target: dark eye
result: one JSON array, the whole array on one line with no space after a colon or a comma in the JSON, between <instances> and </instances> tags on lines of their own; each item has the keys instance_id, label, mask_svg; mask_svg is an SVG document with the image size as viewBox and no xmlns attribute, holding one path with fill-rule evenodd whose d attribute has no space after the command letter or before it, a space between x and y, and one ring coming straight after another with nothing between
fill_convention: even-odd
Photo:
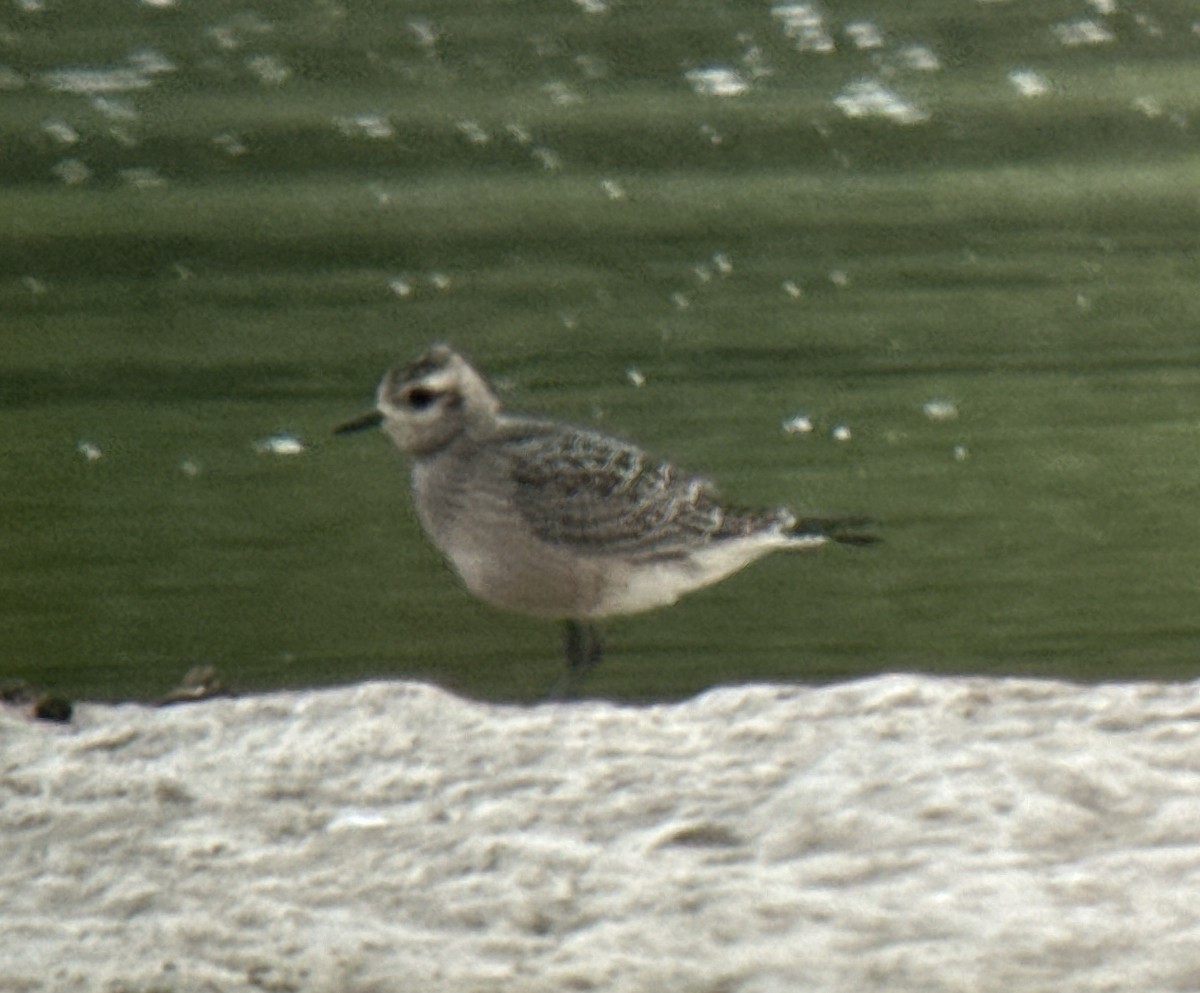
<instances>
[{"instance_id":1,"label":"dark eye","mask_svg":"<svg viewBox=\"0 0 1200 993\"><path fill-rule=\"evenodd\" d=\"M407 393L407 401L410 408L416 410L422 410L426 409L436 401L439 395L438 392L422 388L414 388Z\"/></svg>"}]
</instances>

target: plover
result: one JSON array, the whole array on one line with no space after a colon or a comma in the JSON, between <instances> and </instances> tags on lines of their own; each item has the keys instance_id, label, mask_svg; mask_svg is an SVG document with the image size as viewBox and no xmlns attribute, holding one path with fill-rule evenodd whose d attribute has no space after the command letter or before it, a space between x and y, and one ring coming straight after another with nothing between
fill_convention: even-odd
<instances>
[{"instance_id":1,"label":"plover","mask_svg":"<svg viewBox=\"0 0 1200 993\"><path fill-rule=\"evenodd\" d=\"M831 541L864 545L875 540L866 518L797 517L785 508L766 511L738 510L720 502L711 483L650 457L638 446L594 430L505 411L489 381L459 353L439 343L409 365L388 370L377 389L376 409L335 429L340 434L380 425L411 460L413 499L421 525L473 594L498 608L566 622L567 689L600 659L601 649L594 623L607 617L642 612L676 602L682 595L718 582L774 549L813 549Z\"/></svg>"}]
</instances>

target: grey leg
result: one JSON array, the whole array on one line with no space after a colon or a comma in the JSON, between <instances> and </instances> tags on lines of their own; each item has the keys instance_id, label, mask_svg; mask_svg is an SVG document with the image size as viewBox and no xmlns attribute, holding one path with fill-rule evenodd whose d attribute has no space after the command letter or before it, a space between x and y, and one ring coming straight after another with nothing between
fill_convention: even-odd
<instances>
[{"instance_id":1,"label":"grey leg","mask_svg":"<svg viewBox=\"0 0 1200 993\"><path fill-rule=\"evenodd\" d=\"M568 699L574 696L576 690L588 672L598 664L602 657L603 649L597 630L594 625L568 620L565 624L565 651L567 671L551 692L551 699Z\"/></svg>"}]
</instances>

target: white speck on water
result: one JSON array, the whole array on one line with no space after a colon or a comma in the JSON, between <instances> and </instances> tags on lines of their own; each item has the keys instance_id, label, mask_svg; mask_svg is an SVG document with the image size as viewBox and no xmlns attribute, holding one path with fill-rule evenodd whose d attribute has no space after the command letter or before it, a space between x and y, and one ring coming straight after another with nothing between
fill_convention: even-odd
<instances>
[{"instance_id":1,"label":"white speck on water","mask_svg":"<svg viewBox=\"0 0 1200 993\"><path fill-rule=\"evenodd\" d=\"M375 140L387 140L396 137L396 130L386 115L372 112L368 112L350 116L335 116L333 120L334 126L339 132L348 137L360 137Z\"/></svg>"},{"instance_id":2,"label":"white speck on water","mask_svg":"<svg viewBox=\"0 0 1200 993\"><path fill-rule=\"evenodd\" d=\"M230 157L239 157L248 153L248 148L240 136L232 132L221 132L213 137L211 143Z\"/></svg>"},{"instance_id":3,"label":"white speck on water","mask_svg":"<svg viewBox=\"0 0 1200 993\"><path fill-rule=\"evenodd\" d=\"M785 433L793 435L806 435L812 433L814 429L814 424L809 415L802 412L791 415L783 420L782 424L782 428Z\"/></svg>"},{"instance_id":4,"label":"white speck on water","mask_svg":"<svg viewBox=\"0 0 1200 993\"><path fill-rule=\"evenodd\" d=\"M81 160L77 158L67 158L55 163L51 168L51 173L63 183L68 186L76 186L87 182L93 174L92 170Z\"/></svg>"},{"instance_id":5,"label":"white speck on water","mask_svg":"<svg viewBox=\"0 0 1200 993\"><path fill-rule=\"evenodd\" d=\"M30 275L25 275L21 277L21 284L34 296L40 296L44 295L49 291L46 283L37 277Z\"/></svg>"},{"instance_id":6,"label":"white speck on water","mask_svg":"<svg viewBox=\"0 0 1200 993\"><path fill-rule=\"evenodd\" d=\"M1118 10L1118 5L1117 0L1087 0L1088 5L1099 15L1104 16L1111 16L1116 14Z\"/></svg>"},{"instance_id":7,"label":"white speck on water","mask_svg":"<svg viewBox=\"0 0 1200 993\"><path fill-rule=\"evenodd\" d=\"M689 297L682 292L677 291L672 294L670 298L673 305L679 310L687 310L691 305L691 301Z\"/></svg>"},{"instance_id":8,"label":"white speck on water","mask_svg":"<svg viewBox=\"0 0 1200 993\"><path fill-rule=\"evenodd\" d=\"M839 269L830 271L828 277L830 283L839 288L845 288L849 286L851 282L851 278L848 272L844 270Z\"/></svg>"},{"instance_id":9,"label":"white speck on water","mask_svg":"<svg viewBox=\"0 0 1200 993\"><path fill-rule=\"evenodd\" d=\"M132 188L141 191L165 188L168 184L167 179L153 167L145 166L121 169L118 174L122 181Z\"/></svg>"},{"instance_id":10,"label":"white speck on water","mask_svg":"<svg viewBox=\"0 0 1200 993\"><path fill-rule=\"evenodd\" d=\"M71 145L77 143L80 138L78 131L63 119L54 118L43 121L41 125L42 132L61 145Z\"/></svg>"},{"instance_id":11,"label":"white speck on water","mask_svg":"<svg viewBox=\"0 0 1200 993\"><path fill-rule=\"evenodd\" d=\"M1095 46L1112 43L1116 40L1115 34L1103 23L1094 19L1084 17L1054 25L1052 30L1059 43L1065 47Z\"/></svg>"},{"instance_id":12,"label":"white speck on water","mask_svg":"<svg viewBox=\"0 0 1200 993\"><path fill-rule=\"evenodd\" d=\"M695 93L703 96L725 98L739 96L749 91L750 86L744 77L735 70L727 66L712 65L706 67L690 69L685 74L685 78Z\"/></svg>"},{"instance_id":13,"label":"white speck on water","mask_svg":"<svg viewBox=\"0 0 1200 993\"><path fill-rule=\"evenodd\" d=\"M563 160L560 154L551 148L544 146L537 146L531 150L530 155L545 171L556 172L563 168Z\"/></svg>"},{"instance_id":14,"label":"white speck on water","mask_svg":"<svg viewBox=\"0 0 1200 993\"><path fill-rule=\"evenodd\" d=\"M615 0L574 0L575 5L584 13L590 15L601 15L609 13L614 1Z\"/></svg>"},{"instance_id":15,"label":"white speck on water","mask_svg":"<svg viewBox=\"0 0 1200 993\"><path fill-rule=\"evenodd\" d=\"M91 96L90 102L93 109L109 120L118 122L131 123L140 119L140 114L129 100L118 97L96 94Z\"/></svg>"},{"instance_id":16,"label":"white speck on water","mask_svg":"<svg viewBox=\"0 0 1200 993\"><path fill-rule=\"evenodd\" d=\"M646 382L646 377L640 370L634 367L629 367L626 371L626 376L628 380L636 389L644 386Z\"/></svg>"},{"instance_id":17,"label":"white speck on water","mask_svg":"<svg viewBox=\"0 0 1200 993\"><path fill-rule=\"evenodd\" d=\"M833 103L850 119L875 118L885 119L901 125L913 125L927 122L930 118L929 112L920 107L877 79L863 78L849 82L833 97Z\"/></svg>"},{"instance_id":18,"label":"white speck on water","mask_svg":"<svg viewBox=\"0 0 1200 993\"><path fill-rule=\"evenodd\" d=\"M292 77L292 70L276 55L264 53L250 56L245 60L246 67L259 81L263 86L278 87L287 82Z\"/></svg>"},{"instance_id":19,"label":"white speck on water","mask_svg":"<svg viewBox=\"0 0 1200 993\"><path fill-rule=\"evenodd\" d=\"M135 133L129 128L121 124L114 124L109 127L108 133L111 138L127 150L138 146L139 140Z\"/></svg>"},{"instance_id":20,"label":"white speck on water","mask_svg":"<svg viewBox=\"0 0 1200 993\"><path fill-rule=\"evenodd\" d=\"M384 140L394 138L396 134L396 129L384 114L360 114L355 119L355 123L362 134L368 138L375 140Z\"/></svg>"},{"instance_id":21,"label":"white speck on water","mask_svg":"<svg viewBox=\"0 0 1200 993\"><path fill-rule=\"evenodd\" d=\"M774 3L771 8L772 16L781 22L784 35L791 40L798 51L825 54L835 52L835 43L825 24L825 18L818 4L809 2Z\"/></svg>"},{"instance_id":22,"label":"white speck on water","mask_svg":"<svg viewBox=\"0 0 1200 993\"><path fill-rule=\"evenodd\" d=\"M878 49L884 47L884 40L880 28L873 21L862 20L847 23L844 27L844 31L850 38L856 49L861 51Z\"/></svg>"},{"instance_id":23,"label":"white speck on water","mask_svg":"<svg viewBox=\"0 0 1200 993\"><path fill-rule=\"evenodd\" d=\"M88 440L81 440L76 444L76 449L80 456L88 463L93 463L100 460L103 456L103 450L95 443Z\"/></svg>"},{"instance_id":24,"label":"white speck on water","mask_svg":"<svg viewBox=\"0 0 1200 993\"><path fill-rule=\"evenodd\" d=\"M922 44L911 44L900 49L897 53L897 58L904 67L913 71L926 72L935 72L941 70L941 63L937 56L929 46Z\"/></svg>"},{"instance_id":25,"label":"white speck on water","mask_svg":"<svg viewBox=\"0 0 1200 993\"><path fill-rule=\"evenodd\" d=\"M958 407L953 401L943 398L932 398L924 402L922 409L924 414L929 420L937 422L947 421L956 419L959 415Z\"/></svg>"},{"instance_id":26,"label":"white speck on water","mask_svg":"<svg viewBox=\"0 0 1200 993\"><path fill-rule=\"evenodd\" d=\"M413 17L407 22L407 26L420 47L430 50L434 49L440 39L440 33L430 20L422 17Z\"/></svg>"},{"instance_id":27,"label":"white speck on water","mask_svg":"<svg viewBox=\"0 0 1200 993\"><path fill-rule=\"evenodd\" d=\"M132 65L138 72L145 76L154 76L170 74L177 71L177 66L171 59L159 50L147 47L133 51L126 56L126 61Z\"/></svg>"},{"instance_id":28,"label":"white speck on water","mask_svg":"<svg viewBox=\"0 0 1200 993\"><path fill-rule=\"evenodd\" d=\"M154 82L136 68L125 66L110 67L83 67L52 70L42 74L41 79L44 85L52 91L85 94L120 92L148 89Z\"/></svg>"},{"instance_id":29,"label":"white speck on water","mask_svg":"<svg viewBox=\"0 0 1200 993\"><path fill-rule=\"evenodd\" d=\"M193 478L197 476L201 473L202 469L201 465L194 459L190 457L184 457L179 464L179 470L186 477Z\"/></svg>"},{"instance_id":30,"label":"white speck on water","mask_svg":"<svg viewBox=\"0 0 1200 993\"><path fill-rule=\"evenodd\" d=\"M581 93L565 82L556 80L543 85L542 90L548 97L553 105L561 107L574 106L584 102Z\"/></svg>"},{"instance_id":31,"label":"white speck on water","mask_svg":"<svg viewBox=\"0 0 1200 993\"><path fill-rule=\"evenodd\" d=\"M777 70L768 61L766 55L760 46L752 42L747 35L746 39L746 47L739 60L739 64L752 81L766 78L775 74Z\"/></svg>"},{"instance_id":32,"label":"white speck on water","mask_svg":"<svg viewBox=\"0 0 1200 993\"><path fill-rule=\"evenodd\" d=\"M477 146L487 145L491 140L491 134L475 120L470 118L464 118L457 120L455 125L458 132L470 143Z\"/></svg>"},{"instance_id":33,"label":"white speck on water","mask_svg":"<svg viewBox=\"0 0 1200 993\"><path fill-rule=\"evenodd\" d=\"M969 452L967 446L960 443L953 446L951 453L954 460L960 462L966 461L969 457Z\"/></svg>"},{"instance_id":34,"label":"white speck on water","mask_svg":"<svg viewBox=\"0 0 1200 993\"><path fill-rule=\"evenodd\" d=\"M406 276L397 276L389 280L388 285L389 290L397 297L402 298L406 298L411 297L414 291L414 287L410 278Z\"/></svg>"},{"instance_id":35,"label":"white speck on water","mask_svg":"<svg viewBox=\"0 0 1200 993\"><path fill-rule=\"evenodd\" d=\"M1135 22L1146 36L1157 39L1163 36L1164 30L1160 22L1151 15L1139 12L1135 16Z\"/></svg>"},{"instance_id":36,"label":"white speck on water","mask_svg":"<svg viewBox=\"0 0 1200 993\"><path fill-rule=\"evenodd\" d=\"M831 428L831 437L838 442L849 442L852 438L852 432L850 427L844 423L838 423Z\"/></svg>"},{"instance_id":37,"label":"white speck on water","mask_svg":"<svg viewBox=\"0 0 1200 993\"><path fill-rule=\"evenodd\" d=\"M1133 104L1133 108L1138 112L1144 116L1151 119L1156 119L1162 117L1165 112L1160 102L1155 98L1151 96L1141 96L1134 99Z\"/></svg>"},{"instance_id":38,"label":"white speck on water","mask_svg":"<svg viewBox=\"0 0 1200 993\"><path fill-rule=\"evenodd\" d=\"M731 256L724 252L718 251L713 254L712 259L712 264L716 270L721 276L726 277L732 274L733 270L733 262Z\"/></svg>"},{"instance_id":39,"label":"white speck on water","mask_svg":"<svg viewBox=\"0 0 1200 993\"><path fill-rule=\"evenodd\" d=\"M614 201L618 201L626 199L627 194L623 186L615 180L609 179L603 179L600 183L601 190L608 199Z\"/></svg>"},{"instance_id":40,"label":"white speck on water","mask_svg":"<svg viewBox=\"0 0 1200 993\"><path fill-rule=\"evenodd\" d=\"M433 288L439 291L446 291L451 287L452 283L451 277L447 274L439 271L435 271L428 274L428 281Z\"/></svg>"},{"instance_id":41,"label":"white speck on water","mask_svg":"<svg viewBox=\"0 0 1200 993\"><path fill-rule=\"evenodd\" d=\"M606 79L612 75L612 68L605 59L601 59L599 55L590 55L585 51L575 56L575 64L583 78L587 79L589 83L598 83L602 79Z\"/></svg>"},{"instance_id":42,"label":"white speck on water","mask_svg":"<svg viewBox=\"0 0 1200 993\"><path fill-rule=\"evenodd\" d=\"M723 136L711 125L705 123L700 125L699 130L700 135L713 146L719 146L723 141Z\"/></svg>"},{"instance_id":43,"label":"white speck on water","mask_svg":"<svg viewBox=\"0 0 1200 993\"><path fill-rule=\"evenodd\" d=\"M1028 98L1038 97L1051 92L1051 85L1047 79L1035 70L1024 68L1010 70L1007 76L1009 82L1017 91L1020 96Z\"/></svg>"},{"instance_id":44,"label":"white speck on water","mask_svg":"<svg viewBox=\"0 0 1200 993\"><path fill-rule=\"evenodd\" d=\"M1076 294L1075 299L1076 308L1081 312L1085 313L1091 311L1093 307L1093 301L1091 297L1081 292Z\"/></svg>"},{"instance_id":45,"label":"white speck on water","mask_svg":"<svg viewBox=\"0 0 1200 993\"><path fill-rule=\"evenodd\" d=\"M804 294L803 288L797 281L788 279L782 283L782 289L791 299L798 300L802 298Z\"/></svg>"},{"instance_id":46,"label":"white speck on water","mask_svg":"<svg viewBox=\"0 0 1200 993\"><path fill-rule=\"evenodd\" d=\"M224 25L209 26L205 31L205 35L211 39L217 48L227 52L235 50L241 44L232 28Z\"/></svg>"},{"instance_id":47,"label":"white speck on water","mask_svg":"<svg viewBox=\"0 0 1200 993\"><path fill-rule=\"evenodd\" d=\"M253 444L254 450L260 454L276 456L294 456L302 454L306 451L306 447L302 440L296 436L288 433L280 433L256 440Z\"/></svg>"},{"instance_id":48,"label":"white speck on water","mask_svg":"<svg viewBox=\"0 0 1200 993\"><path fill-rule=\"evenodd\" d=\"M585 80L596 82L608 78L612 71L608 62L602 58L586 53L575 54L573 61Z\"/></svg>"},{"instance_id":49,"label":"white speck on water","mask_svg":"<svg viewBox=\"0 0 1200 993\"><path fill-rule=\"evenodd\" d=\"M533 140L531 132L523 125L516 123L509 123L504 126L505 131L513 141L522 146L530 144Z\"/></svg>"},{"instance_id":50,"label":"white speck on water","mask_svg":"<svg viewBox=\"0 0 1200 993\"><path fill-rule=\"evenodd\" d=\"M706 263L699 263L693 267L693 271L698 281L702 284L709 282L713 279L713 271Z\"/></svg>"},{"instance_id":51,"label":"white speck on water","mask_svg":"<svg viewBox=\"0 0 1200 993\"><path fill-rule=\"evenodd\" d=\"M609 78L613 71L613 65L607 58L584 52L575 55L573 61L584 79L591 82L595 82Z\"/></svg>"}]
</instances>

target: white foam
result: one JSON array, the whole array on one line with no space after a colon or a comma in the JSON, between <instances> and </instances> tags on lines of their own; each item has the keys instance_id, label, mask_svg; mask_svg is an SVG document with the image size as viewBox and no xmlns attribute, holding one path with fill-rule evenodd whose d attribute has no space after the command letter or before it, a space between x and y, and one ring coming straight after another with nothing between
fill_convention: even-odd
<instances>
[{"instance_id":1,"label":"white foam","mask_svg":"<svg viewBox=\"0 0 1200 993\"><path fill-rule=\"evenodd\" d=\"M730 67L717 65L711 65L701 68L689 69L684 76L695 93L705 96L724 97L740 96L749 90L749 84L742 75Z\"/></svg>"}]
</instances>

